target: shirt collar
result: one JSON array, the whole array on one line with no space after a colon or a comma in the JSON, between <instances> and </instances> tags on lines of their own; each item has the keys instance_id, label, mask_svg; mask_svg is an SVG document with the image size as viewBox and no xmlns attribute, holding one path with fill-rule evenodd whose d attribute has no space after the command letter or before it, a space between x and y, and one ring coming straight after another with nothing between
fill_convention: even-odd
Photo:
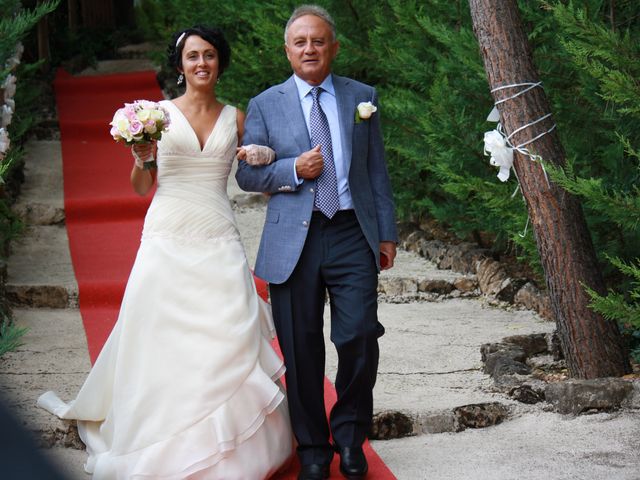
<instances>
[{"instance_id":1,"label":"shirt collar","mask_svg":"<svg viewBox=\"0 0 640 480\"><path fill-rule=\"evenodd\" d=\"M314 86L310 85L306 82L294 74L294 80L296 84L298 91L300 100L306 97ZM318 86L335 97L335 91L332 79L332 75L330 73L322 83Z\"/></svg>"}]
</instances>

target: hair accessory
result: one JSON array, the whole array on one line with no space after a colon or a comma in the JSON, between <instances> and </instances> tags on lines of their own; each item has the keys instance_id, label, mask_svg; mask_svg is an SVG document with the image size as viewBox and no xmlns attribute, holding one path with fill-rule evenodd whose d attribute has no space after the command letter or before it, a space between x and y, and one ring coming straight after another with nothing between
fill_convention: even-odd
<instances>
[{"instance_id":1,"label":"hair accessory","mask_svg":"<svg viewBox=\"0 0 640 480\"><path fill-rule=\"evenodd\" d=\"M181 85L184 81L184 75L182 72L178 77L177 81L177 85Z\"/></svg>"},{"instance_id":2,"label":"hair accessory","mask_svg":"<svg viewBox=\"0 0 640 480\"><path fill-rule=\"evenodd\" d=\"M180 43L184 38L186 34L186 31L179 36L176 42L175 47L178 48L178 46Z\"/></svg>"}]
</instances>

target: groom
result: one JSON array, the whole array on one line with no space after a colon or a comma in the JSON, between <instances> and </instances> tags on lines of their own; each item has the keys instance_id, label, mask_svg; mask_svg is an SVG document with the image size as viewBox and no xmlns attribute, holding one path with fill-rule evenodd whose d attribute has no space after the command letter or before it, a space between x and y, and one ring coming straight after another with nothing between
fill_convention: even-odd
<instances>
[{"instance_id":1,"label":"groom","mask_svg":"<svg viewBox=\"0 0 640 480\"><path fill-rule=\"evenodd\" d=\"M250 101L245 124L244 144L268 145L276 152L276 161L266 166L251 166L241 160L236 176L241 189L271 193L255 269L255 274L269 282L274 319L287 370L286 379L292 426L297 439L301 470L299 480L327 479L334 449L340 454L340 469L345 478L356 479L366 476L367 465L362 446L371 424L373 404L372 390L376 379L379 352L377 338L385 332L377 317L377 276L379 267L391 268L395 258L397 237L391 188L385 162L378 113L363 112L356 118L358 104L369 102L377 105L377 95L372 87L331 73L331 65L339 49L333 19L322 7L306 5L294 10L285 28L285 51L294 73L288 80L265 91ZM331 314L331 339L338 352L338 369L335 382L338 398L327 424L323 391L325 352L323 332L323 312L327 290L329 295Z\"/></svg>"}]
</instances>

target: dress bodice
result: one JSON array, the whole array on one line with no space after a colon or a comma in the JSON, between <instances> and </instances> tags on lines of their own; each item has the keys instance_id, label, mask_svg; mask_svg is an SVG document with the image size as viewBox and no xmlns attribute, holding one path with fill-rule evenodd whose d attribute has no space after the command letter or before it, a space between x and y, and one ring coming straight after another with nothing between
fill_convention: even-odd
<instances>
[{"instance_id":1,"label":"dress bodice","mask_svg":"<svg viewBox=\"0 0 640 480\"><path fill-rule=\"evenodd\" d=\"M171 189L175 186L181 186L185 184L207 186L214 189L226 188L226 183L234 157L237 144L237 119L236 109L228 105L224 106L214 127L201 150L197 135L179 108L172 101L162 101L161 104L169 111L171 118L170 128L158 143L158 190Z\"/></svg>"},{"instance_id":2,"label":"dress bodice","mask_svg":"<svg viewBox=\"0 0 640 480\"><path fill-rule=\"evenodd\" d=\"M158 143L157 164L158 162L157 190L146 217L143 238L158 235L194 239L198 240L223 237L238 237L233 214L226 192L227 180L234 160L237 143L237 116L236 109L228 105L224 106L214 127L202 148L195 132L184 115L174 103L169 101L160 102L170 112L171 124L169 129Z\"/></svg>"}]
</instances>

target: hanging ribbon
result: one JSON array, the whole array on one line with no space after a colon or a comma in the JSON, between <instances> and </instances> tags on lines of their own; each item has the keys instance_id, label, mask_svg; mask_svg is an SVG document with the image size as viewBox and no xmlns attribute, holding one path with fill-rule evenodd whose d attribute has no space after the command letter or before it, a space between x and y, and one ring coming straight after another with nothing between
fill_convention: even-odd
<instances>
[{"instance_id":1,"label":"hanging ribbon","mask_svg":"<svg viewBox=\"0 0 640 480\"><path fill-rule=\"evenodd\" d=\"M510 172L513 166L514 150L527 157L532 161L539 162L542 166L548 184L549 183L547 175L541 162L542 158L538 155L530 152L524 147L535 141L554 130L556 127L556 123L550 128L531 139L518 145L513 145L511 139L515 134L540 122L550 117L551 113L546 114L534 121L520 127L515 130L510 134L506 135L501 124L499 122L499 114L497 105L513 99L537 87L542 87L542 82L524 82L497 87L491 90L492 93L501 90L511 88L525 87L513 95L495 102L494 107L487 118L487 121L498 122L496 129L489 131L484 134L484 154L490 156L490 164L499 168L498 178L503 182L507 181L510 176Z\"/></svg>"}]
</instances>

